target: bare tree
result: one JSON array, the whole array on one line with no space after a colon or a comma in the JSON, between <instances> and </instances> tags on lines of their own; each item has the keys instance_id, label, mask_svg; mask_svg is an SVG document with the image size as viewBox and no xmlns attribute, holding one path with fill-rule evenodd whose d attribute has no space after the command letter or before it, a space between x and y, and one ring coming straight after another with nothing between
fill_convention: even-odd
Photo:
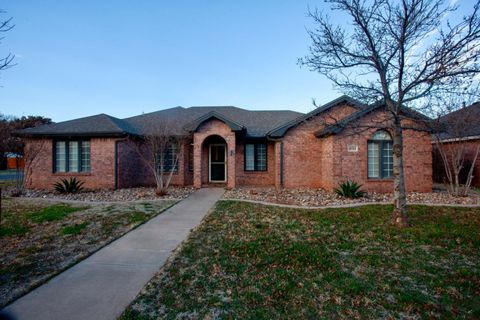
<instances>
[{"instance_id":1,"label":"bare tree","mask_svg":"<svg viewBox=\"0 0 480 320\"><path fill-rule=\"evenodd\" d=\"M9 53L7 55L2 58L0 58L0 71L9 68L14 65L13 61L15 57L13 54ZM12 23L12 19L11 17L4 20L0 20L0 34L4 34L12 29L14 26ZM0 14L4 14L6 12L0 9ZM0 41L4 39L4 36L0 36Z\"/></svg>"},{"instance_id":2,"label":"bare tree","mask_svg":"<svg viewBox=\"0 0 480 320\"><path fill-rule=\"evenodd\" d=\"M403 115L408 107L425 112L428 104L425 103L430 95L447 87L471 79L480 72L479 62L480 30L479 1L477 0L472 13L454 25L447 23L448 15L458 8L442 0L327 0L333 10L348 16L352 26L334 25L328 16L317 10L310 11L309 15L315 23L315 29L308 31L312 42L309 55L299 60L299 64L307 67L324 75L334 83L335 87L347 94L366 102L382 101L391 118L386 124L393 137L394 210L391 222L399 226L408 226L407 208L403 161L403 132L405 128Z\"/></svg>"},{"instance_id":3,"label":"bare tree","mask_svg":"<svg viewBox=\"0 0 480 320\"><path fill-rule=\"evenodd\" d=\"M11 195L21 195L23 192L23 186L33 186L33 173L39 161L45 160L45 149L47 145L47 140L43 139L31 139L26 143L25 143L23 155L24 159L24 168L23 183L17 184L16 188Z\"/></svg>"},{"instance_id":4,"label":"bare tree","mask_svg":"<svg viewBox=\"0 0 480 320\"><path fill-rule=\"evenodd\" d=\"M172 135L172 130L170 130L170 124L166 121L157 121L153 126L148 133L141 137L137 138L131 138L128 144L136 153L147 170L154 178L156 186L156 194L161 196L166 194L174 173L179 170L179 160L184 153L184 145L188 141L188 137L181 135Z\"/></svg>"},{"instance_id":5,"label":"bare tree","mask_svg":"<svg viewBox=\"0 0 480 320\"><path fill-rule=\"evenodd\" d=\"M480 93L480 89L478 85L471 84L465 87L465 89L436 97L431 103L438 114L436 124L437 128L434 132L434 138L435 144L434 155L438 156L447 182L449 186L449 192L455 196L467 196L473 179L473 175L476 162L480 154L480 139L464 140L470 135L473 127L478 125L480 120L476 118L480 113L475 110L471 113L471 108L478 108L474 103L479 101ZM438 164L434 163L434 168L438 169Z\"/></svg>"},{"instance_id":6,"label":"bare tree","mask_svg":"<svg viewBox=\"0 0 480 320\"><path fill-rule=\"evenodd\" d=\"M12 66L13 64L14 55L10 53L5 56L6 57L0 58L0 71L4 70ZM5 33L9 31L13 28L13 25L11 24L12 18L9 18L5 20L0 20L0 33ZM1 224L1 199L0 201L0 226ZM6 13L4 11L0 10L0 14ZM5 37L2 37L4 36L0 37L0 41ZM0 200L1 198L1 187L0 189Z\"/></svg>"},{"instance_id":7,"label":"bare tree","mask_svg":"<svg viewBox=\"0 0 480 320\"><path fill-rule=\"evenodd\" d=\"M11 194L15 195L15 194L19 195L23 192L24 176L27 172L27 164L34 164L34 159L38 156L38 152L42 150L43 146L37 150L38 149L32 149L32 146L25 146L24 141L14 133L19 130L52 123L51 119L40 116L23 116L19 118L11 116L5 116L0 114L0 160L4 159L6 153L10 153L11 155L15 155L16 164L15 177L15 187ZM25 166L24 171L20 166L20 162L22 158Z\"/></svg>"}]
</instances>

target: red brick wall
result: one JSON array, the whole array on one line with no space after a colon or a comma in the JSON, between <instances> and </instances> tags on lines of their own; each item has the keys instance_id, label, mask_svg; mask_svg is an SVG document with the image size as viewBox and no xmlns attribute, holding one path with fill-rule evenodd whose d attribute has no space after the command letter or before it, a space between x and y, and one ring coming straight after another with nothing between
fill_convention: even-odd
<instances>
[{"instance_id":1,"label":"red brick wall","mask_svg":"<svg viewBox=\"0 0 480 320\"><path fill-rule=\"evenodd\" d=\"M155 186L156 184L153 174L146 164L144 159L148 159L150 155L147 155L145 150L142 157L137 153L141 150L141 146L139 149L139 142L134 142L130 140L123 140L118 142L118 170L119 174L118 181L118 188L145 186ZM180 186L192 184L191 174L188 170L188 141L180 148L178 171L173 174L170 185L176 185ZM168 177L169 173L165 173L164 176L165 182Z\"/></svg>"},{"instance_id":2,"label":"red brick wall","mask_svg":"<svg viewBox=\"0 0 480 320\"><path fill-rule=\"evenodd\" d=\"M193 185L193 171L190 167L189 162L190 157L193 157L193 152L191 155L190 150L191 144L193 143L193 139L192 141L188 140L184 146L183 157L182 162L179 161L179 163L183 163L183 168L184 172L183 183L185 185Z\"/></svg>"},{"instance_id":3,"label":"red brick wall","mask_svg":"<svg viewBox=\"0 0 480 320\"><path fill-rule=\"evenodd\" d=\"M267 171L244 171L244 147L247 142L237 140L236 151L236 177L237 185L244 186L275 186L275 154L274 143L270 142L267 145Z\"/></svg>"},{"instance_id":4,"label":"red brick wall","mask_svg":"<svg viewBox=\"0 0 480 320\"><path fill-rule=\"evenodd\" d=\"M53 173L53 143L52 139L26 139L26 153L29 149L39 154L31 162L31 155L26 155L27 165L25 172L25 187L36 189L52 189L52 184L63 178L75 177L80 180L85 182L84 187L88 189L95 189L104 188L113 189L115 185L115 157L114 152L116 139L110 138L90 138L91 160L91 169L90 173Z\"/></svg>"},{"instance_id":5,"label":"red brick wall","mask_svg":"<svg viewBox=\"0 0 480 320\"><path fill-rule=\"evenodd\" d=\"M331 188L337 187L338 183L349 179L354 181L363 185L362 189L369 192L388 193L393 191L393 179L368 179L367 143L377 129L372 129L364 132L357 136L352 136L346 131L335 137L334 148L334 156L336 160L333 166L334 178L334 182ZM407 191L412 192L430 192L432 189L432 181L431 138L430 133L408 130L404 132L404 168L406 187ZM348 152L347 147L350 144L358 146L358 152Z\"/></svg>"},{"instance_id":6,"label":"red brick wall","mask_svg":"<svg viewBox=\"0 0 480 320\"><path fill-rule=\"evenodd\" d=\"M284 148L284 165L283 169L284 175L284 187L289 188L296 188L300 187L313 188L328 188L330 185L330 172L323 170L324 164L333 162L331 151L332 145L331 139L319 139L313 134L318 130L335 121L343 118L358 110L348 104L344 104L332 108L328 111L305 122L289 130L286 134L283 140Z\"/></svg>"},{"instance_id":7,"label":"red brick wall","mask_svg":"<svg viewBox=\"0 0 480 320\"><path fill-rule=\"evenodd\" d=\"M315 137L314 133L324 127L326 123L341 119L356 110L349 105L340 105L331 109L329 113L318 116L288 131L284 139L284 187L289 188L305 187L310 188L323 188L329 190L336 188L339 182L350 179L362 184L364 189L370 192L391 192L393 188L393 180L375 180L367 178L367 142L376 129L353 134L346 129L339 134L319 139ZM431 149L431 140L430 134L418 131L404 131L404 165L406 180L406 187L408 191L428 192L432 190ZM365 123L369 123L373 120L384 119L384 113L377 112L360 120ZM356 154L347 151L347 144L356 144L359 150Z\"/></svg>"}]
</instances>

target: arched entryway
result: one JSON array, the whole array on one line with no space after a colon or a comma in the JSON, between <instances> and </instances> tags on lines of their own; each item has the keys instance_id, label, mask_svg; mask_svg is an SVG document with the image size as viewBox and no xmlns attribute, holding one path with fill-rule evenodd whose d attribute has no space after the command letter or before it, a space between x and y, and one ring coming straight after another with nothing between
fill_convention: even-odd
<instances>
[{"instance_id":1,"label":"arched entryway","mask_svg":"<svg viewBox=\"0 0 480 320\"><path fill-rule=\"evenodd\" d=\"M205 185L224 185L229 188L235 188L235 174L236 166L235 159L236 139L236 131L232 130L225 122L218 119L209 119L195 127L193 134L194 146L194 187L199 188Z\"/></svg>"},{"instance_id":2,"label":"arched entryway","mask_svg":"<svg viewBox=\"0 0 480 320\"><path fill-rule=\"evenodd\" d=\"M202 150L203 160L202 166L207 170L202 170L204 174L202 178L202 184L226 184L228 175L227 150L227 142L221 137L217 135L212 135L205 139L202 145Z\"/></svg>"}]
</instances>

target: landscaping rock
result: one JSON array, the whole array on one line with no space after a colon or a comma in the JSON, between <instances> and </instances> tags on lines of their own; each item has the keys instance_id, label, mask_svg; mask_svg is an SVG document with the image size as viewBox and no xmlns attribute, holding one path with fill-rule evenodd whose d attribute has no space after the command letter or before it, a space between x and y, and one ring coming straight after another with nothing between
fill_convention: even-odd
<instances>
[{"instance_id":1,"label":"landscaping rock","mask_svg":"<svg viewBox=\"0 0 480 320\"><path fill-rule=\"evenodd\" d=\"M274 188L256 188L246 187L226 191L223 197L225 199L230 199L249 200L267 202L279 204L295 205L308 207L333 206L360 203L388 203L393 201L393 194L387 194L369 193L364 197L356 199L351 199L342 197L333 192L329 192L322 189L286 189L278 191ZM438 191L429 193L419 193L413 192L407 194L407 201L411 203L444 204L459 204L463 205L480 204L480 197L477 193L473 193L468 197L454 197L444 191Z\"/></svg>"},{"instance_id":2,"label":"landscaping rock","mask_svg":"<svg viewBox=\"0 0 480 320\"><path fill-rule=\"evenodd\" d=\"M90 202L119 202L141 200L175 199L176 200L185 198L195 190L193 187L170 187L166 195L162 196L156 196L154 188L140 188L129 188L114 190L106 190L84 191L72 194L62 194L57 192L40 190L24 190L23 197L66 200L70 200Z\"/></svg>"}]
</instances>

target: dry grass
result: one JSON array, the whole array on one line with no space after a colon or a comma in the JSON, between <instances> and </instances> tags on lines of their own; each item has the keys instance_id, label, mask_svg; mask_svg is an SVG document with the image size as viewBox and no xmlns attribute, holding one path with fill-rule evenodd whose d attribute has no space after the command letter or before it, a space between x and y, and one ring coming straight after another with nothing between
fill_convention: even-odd
<instances>
[{"instance_id":1,"label":"dry grass","mask_svg":"<svg viewBox=\"0 0 480 320\"><path fill-rule=\"evenodd\" d=\"M123 315L123 319L273 319L285 318L292 319L375 319L379 318L428 319L478 319L480 315L480 208L469 209L416 206L410 208L412 228L398 229L389 225L391 206L374 205L358 208L318 210L294 210L230 201L218 202L216 209L192 235L172 262L152 280Z\"/></svg>"},{"instance_id":2,"label":"dry grass","mask_svg":"<svg viewBox=\"0 0 480 320\"><path fill-rule=\"evenodd\" d=\"M118 203L110 205L101 205L89 203L88 205L54 204L39 200L33 200L8 198L3 200L3 217L0 229L0 306L3 306L44 282L59 272L83 259L100 248L144 222L155 216L174 203L173 201L164 201L137 203Z\"/></svg>"}]
</instances>

